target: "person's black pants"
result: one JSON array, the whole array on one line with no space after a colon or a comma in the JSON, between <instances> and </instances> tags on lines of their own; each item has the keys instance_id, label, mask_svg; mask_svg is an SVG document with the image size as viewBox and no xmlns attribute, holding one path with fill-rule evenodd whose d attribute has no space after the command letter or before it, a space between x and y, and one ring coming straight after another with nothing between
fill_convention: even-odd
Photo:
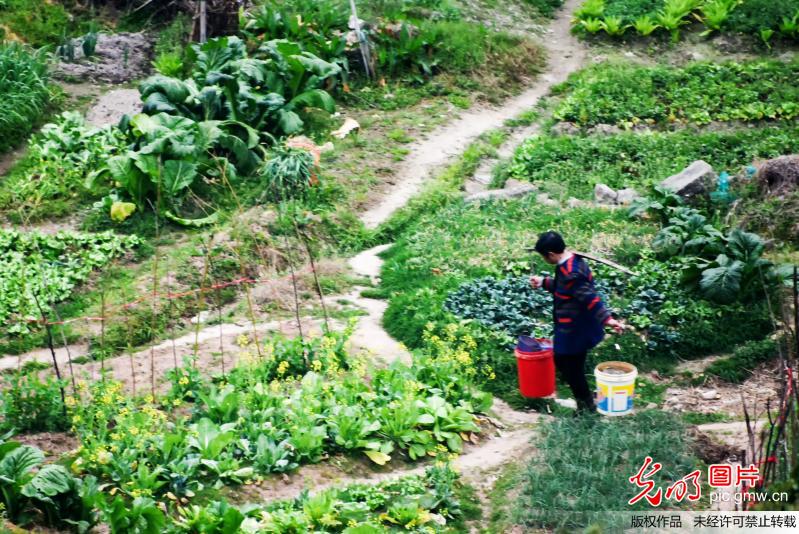
<instances>
[{"instance_id":1,"label":"person's black pants","mask_svg":"<svg viewBox=\"0 0 799 534\"><path fill-rule=\"evenodd\" d=\"M577 404L578 411L582 411L586 410L592 413L596 411L593 394L590 389L585 374L585 363L588 352L584 352L575 354L560 354L556 353L554 356L555 365L562 379L569 385Z\"/></svg>"}]
</instances>

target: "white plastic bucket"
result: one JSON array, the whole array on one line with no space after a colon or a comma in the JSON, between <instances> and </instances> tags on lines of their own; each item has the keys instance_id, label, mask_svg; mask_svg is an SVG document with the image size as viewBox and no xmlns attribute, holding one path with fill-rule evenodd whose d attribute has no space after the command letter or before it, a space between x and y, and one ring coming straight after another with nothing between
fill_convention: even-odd
<instances>
[{"instance_id":1,"label":"white plastic bucket","mask_svg":"<svg viewBox=\"0 0 799 534\"><path fill-rule=\"evenodd\" d=\"M632 412L635 384L637 373L636 367L626 362L613 361L599 363L595 369L595 374L597 390L597 411L603 415L614 416L626 415Z\"/></svg>"}]
</instances>

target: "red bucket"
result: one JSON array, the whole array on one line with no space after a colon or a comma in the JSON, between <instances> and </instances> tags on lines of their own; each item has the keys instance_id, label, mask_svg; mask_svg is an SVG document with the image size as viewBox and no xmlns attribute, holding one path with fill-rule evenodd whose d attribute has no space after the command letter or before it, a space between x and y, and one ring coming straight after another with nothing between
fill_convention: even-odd
<instances>
[{"instance_id":1,"label":"red bucket","mask_svg":"<svg viewBox=\"0 0 799 534\"><path fill-rule=\"evenodd\" d=\"M515 351L517 362L519 389L522 395L529 398L538 398L550 396L555 392L555 369L553 348L535 352L525 352ZM548 340L542 339L538 341L552 344Z\"/></svg>"}]
</instances>

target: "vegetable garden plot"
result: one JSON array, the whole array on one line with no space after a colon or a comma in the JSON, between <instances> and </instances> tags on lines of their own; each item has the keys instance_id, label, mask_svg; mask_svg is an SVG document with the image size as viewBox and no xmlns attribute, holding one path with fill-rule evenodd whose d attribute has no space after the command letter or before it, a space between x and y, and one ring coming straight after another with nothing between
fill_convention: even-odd
<instances>
[{"instance_id":1,"label":"vegetable garden plot","mask_svg":"<svg viewBox=\"0 0 799 534\"><path fill-rule=\"evenodd\" d=\"M259 525L314 524L327 521L326 528L336 532L365 523L377 523L389 530L427 525L434 510L447 519L457 519L461 514L455 491L456 475L441 463L430 469L425 477L389 482L375 489L331 490L313 497L301 496L299 510L294 503L276 503L261 510L246 507L234 510L225 501L194 505L222 488L255 483L269 474L291 472L301 464L316 463L336 453L363 454L376 464L398 463L398 456L411 461L457 453L481 429L475 415L489 408L492 398L474 387L475 370L466 347L441 342L429 351L417 353L413 366L396 363L386 369L374 369L362 358L350 355L345 347L350 330L311 339L271 338L261 347L255 347L246 334L240 337L240 366L207 376L190 360L170 372L172 388L167 396L134 398L125 394L121 384L108 376L90 385L79 380L75 389L68 388L63 414L52 409L61 403L58 388L48 383L11 381L3 396L4 411L33 429L54 417L67 417L81 446L70 458L69 487L83 488L89 493L81 508L55 509L43 521L59 527L79 511L90 526L100 519L116 528L150 515L176 532L190 532L196 521L252 517ZM98 484L111 484L110 497L89 491ZM155 504L155 499L168 504L165 516ZM404 496L389 502L382 498L397 492ZM12 512L13 519L23 525L27 518ZM56 493L73 498L72 489L65 488ZM346 504L366 499L367 504ZM42 506L33 501L32 512Z\"/></svg>"},{"instance_id":2,"label":"vegetable garden plot","mask_svg":"<svg viewBox=\"0 0 799 534\"><path fill-rule=\"evenodd\" d=\"M577 28L590 34L604 33L609 36L617 38L629 33L643 37L670 35L675 42L680 39L681 30L698 21L703 27L703 36L716 32L747 34L768 46L778 38L795 42L799 37L799 4L794 0L586 0L575 13L574 23Z\"/></svg>"},{"instance_id":3,"label":"vegetable garden plot","mask_svg":"<svg viewBox=\"0 0 799 534\"><path fill-rule=\"evenodd\" d=\"M12 230L1 230L0 235L0 306L0 320L8 334L23 334L29 331L29 321L37 322L50 311L52 306L67 299L75 288L86 281L94 270L102 268L140 243L137 237L121 237L108 233L95 234L63 233L48 235L33 233L23 233Z\"/></svg>"},{"instance_id":4,"label":"vegetable garden plot","mask_svg":"<svg viewBox=\"0 0 799 534\"><path fill-rule=\"evenodd\" d=\"M583 70L573 76L563 86L565 95L552 114L556 119L576 123L583 127L606 124L629 128L638 125L672 126L676 123L701 125L716 121L789 121L799 116L799 90L794 82L799 74L799 63L786 63L771 61L758 61L743 63L693 63L681 68L665 67L648 67L620 62L603 63Z\"/></svg>"}]
</instances>

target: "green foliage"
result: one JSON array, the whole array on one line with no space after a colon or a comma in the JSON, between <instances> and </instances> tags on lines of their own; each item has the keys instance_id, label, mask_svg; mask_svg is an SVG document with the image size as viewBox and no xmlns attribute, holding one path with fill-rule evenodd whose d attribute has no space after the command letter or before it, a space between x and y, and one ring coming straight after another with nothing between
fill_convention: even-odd
<instances>
[{"instance_id":1,"label":"green foliage","mask_svg":"<svg viewBox=\"0 0 799 534\"><path fill-rule=\"evenodd\" d=\"M47 0L4 0L0 8L0 39L11 36L23 40L33 46L41 46L49 44L55 44L63 34L74 27L72 17L65 7L63 2L54 2ZM7 35L3 35L2 29L6 29Z\"/></svg>"},{"instance_id":2,"label":"green foliage","mask_svg":"<svg viewBox=\"0 0 799 534\"><path fill-rule=\"evenodd\" d=\"M259 173L263 182L264 195L274 201L304 197L308 189L318 181L314 170L315 166L313 156L308 152L304 150L285 147L278 147L272 151L272 157L265 162Z\"/></svg>"},{"instance_id":3,"label":"green foliage","mask_svg":"<svg viewBox=\"0 0 799 534\"><path fill-rule=\"evenodd\" d=\"M760 341L750 341L736 348L731 356L718 359L711 363L704 371L705 375L714 376L731 383L741 383L748 379L757 366L774 358L778 352L778 341L771 339L764 339Z\"/></svg>"},{"instance_id":4,"label":"green foliage","mask_svg":"<svg viewBox=\"0 0 799 534\"><path fill-rule=\"evenodd\" d=\"M239 341L242 350L240 365L227 373L224 386L194 372L192 363L172 373L173 390L163 406L171 408L187 400L194 404L191 418L172 421L148 399L139 402L121 395L121 384L110 381L96 383L78 399L68 398L74 429L83 444L75 469L85 469L133 497L158 497L170 492L178 497L196 493L208 484L239 484L270 473L288 471L300 464L317 462L333 451L361 452L377 464L384 464L395 454L404 454L413 460L447 450L460 451L465 438L478 431L473 414L487 410L492 397L475 389L474 378L479 369L467 351L471 345L457 338L442 340L426 352L417 354L412 367L398 363L379 369L368 367L365 360L348 355L346 347L351 328L341 333L329 333L320 338L293 339L273 338L263 347L252 346L244 335ZM138 471L131 472L130 465L138 465ZM362 379L369 372L370 382Z\"/></svg>"},{"instance_id":5,"label":"green foliage","mask_svg":"<svg viewBox=\"0 0 799 534\"><path fill-rule=\"evenodd\" d=\"M49 85L45 51L34 51L21 44L8 42L0 42L0 71L3 75L0 79L0 154L15 146L30 132L53 99L53 93Z\"/></svg>"},{"instance_id":6,"label":"green foliage","mask_svg":"<svg viewBox=\"0 0 799 534\"><path fill-rule=\"evenodd\" d=\"M605 511L631 508L627 503L639 490L627 480L640 469L646 456L650 456L663 467L652 479L660 487L670 484L690 472L695 466L696 459L692 457L684 426L679 419L671 414L650 410L622 418L610 418L600 422L591 417L571 418L558 418L544 425L539 449L543 453L530 463L515 511L516 519L528 527L537 528L577 530L591 524L601 525L604 530L626 529L627 524L614 523L614 516ZM631 507L634 509L647 510L650 505L643 499ZM628 521L617 516L616 521Z\"/></svg>"},{"instance_id":7,"label":"green foliage","mask_svg":"<svg viewBox=\"0 0 799 534\"><path fill-rule=\"evenodd\" d=\"M563 6L564 0L525 0L525 3L534 7L542 16L551 17L555 14L556 10Z\"/></svg>"},{"instance_id":8,"label":"green foliage","mask_svg":"<svg viewBox=\"0 0 799 534\"><path fill-rule=\"evenodd\" d=\"M29 320L41 318L41 313L48 314L52 306L68 298L76 287L87 280L91 273L124 254L140 242L136 237L119 237L109 233L87 234L61 232L52 236L33 232L23 233L12 230L2 230L0 235L0 317L6 333L17 334L29 332L30 324Z\"/></svg>"},{"instance_id":9,"label":"green foliage","mask_svg":"<svg viewBox=\"0 0 799 534\"><path fill-rule=\"evenodd\" d=\"M173 19L167 27L159 31L157 40L154 47L155 58L153 65L158 72L166 76L180 77L184 74L187 67L185 50L191 28L190 18L184 14L180 14Z\"/></svg>"},{"instance_id":10,"label":"green foliage","mask_svg":"<svg viewBox=\"0 0 799 534\"><path fill-rule=\"evenodd\" d=\"M100 167L108 159L125 150L125 136L117 129L111 127L95 128L88 127L83 117L75 112L63 112L55 122L44 125L39 133L33 136L24 165L0 184L0 209L6 210L11 218L22 223L43 218L62 216L74 212L76 202L83 199L101 197L105 189L87 190L83 184L86 174Z\"/></svg>"},{"instance_id":11,"label":"green foliage","mask_svg":"<svg viewBox=\"0 0 799 534\"><path fill-rule=\"evenodd\" d=\"M261 506L235 507L223 501L214 501L204 505L194 505L183 508L173 527L175 533L214 532L234 534L245 521L249 530L263 532L314 532L319 531L352 534L363 534L400 531L442 533L451 531L450 525L464 517L468 509L461 496L463 487L456 472L447 464L430 467L421 475L406 476L374 485L358 484L325 490L312 495L306 492L291 501L277 501ZM448 521L446 527L432 520L433 512L442 516Z\"/></svg>"},{"instance_id":12,"label":"green foliage","mask_svg":"<svg viewBox=\"0 0 799 534\"><path fill-rule=\"evenodd\" d=\"M697 20L706 27L705 35L717 31L742 33L755 37L762 36L762 32L776 32L784 21L788 21L799 12L799 8L794 0L592 0L587 0L575 11L575 24L584 27L589 33L595 27L592 21L597 21L609 17L619 17L621 25L632 24L640 36L650 36L659 29L670 32L673 41L678 40L681 28ZM790 27L781 32L784 38L794 39L798 36ZM657 20L657 26L651 25Z\"/></svg>"},{"instance_id":13,"label":"green foliage","mask_svg":"<svg viewBox=\"0 0 799 534\"><path fill-rule=\"evenodd\" d=\"M486 326L501 329L512 337L531 334L537 337L548 337L551 333L551 297L548 293L533 290L527 276L521 276L502 279L488 277L477 279L462 285L454 292L450 293L444 303L444 309L464 319L473 319Z\"/></svg>"},{"instance_id":14,"label":"green foliage","mask_svg":"<svg viewBox=\"0 0 799 534\"><path fill-rule=\"evenodd\" d=\"M680 68L660 66L650 67L615 62L596 65L571 76L564 86L566 94L554 112L555 118L585 126L612 124L627 128L640 124L666 125L671 123L694 124L706 124L712 121L762 121L792 120L799 115L799 92L794 81L799 73L799 63L787 63L771 61L755 61L744 63L692 63Z\"/></svg>"},{"instance_id":15,"label":"green foliage","mask_svg":"<svg viewBox=\"0 0 799 534\"><path fill-rule=\"evenodd\" d=\"M61 396L61 391L65 383L57 381L53 376L48 377L43 381L36 372L28 373L19 372L5 376L6 383L2 395L2 411L3 417L2 426L3 430L12 430L18 432L31 432L62 431L70 428Z\"/></svg>"},{"instance_id":16,"label":"green foliage","mask_svg":"<svg viewBox=\"0 0 799 534\"><path fill-rule=\"evenodd\" d=\"M728 31L734 31L754 36L758 36L762 30L779 30L781 25L786 21L790 22L799 12L799 7L795 0L745 0L733 10L724 22L723 28ZM782 32L783 37L794 39L799 37L794 31Z\"/></svg>"},{"instance_id":17,"label":"green foliage","mask_svg":"<svg viewBox=\"0 0 799 534\"><path fill-rule=\"evenodd\" d=\"M774 157L799 151L799 133L792 127L784 127L722 133L675 132L671 133L600 135L581 137L562 136L558 137L541 136L530 139L517 150L510 172L512 177L536 183L555 182L566 186L566 196L589 198L595 184L604 183L615 189L633 187L639 190L658 183L667 177L680 171L697 159L711 162L715 168L729 169L732 173L756 159Z\"/></svg>"}]
</instances>

